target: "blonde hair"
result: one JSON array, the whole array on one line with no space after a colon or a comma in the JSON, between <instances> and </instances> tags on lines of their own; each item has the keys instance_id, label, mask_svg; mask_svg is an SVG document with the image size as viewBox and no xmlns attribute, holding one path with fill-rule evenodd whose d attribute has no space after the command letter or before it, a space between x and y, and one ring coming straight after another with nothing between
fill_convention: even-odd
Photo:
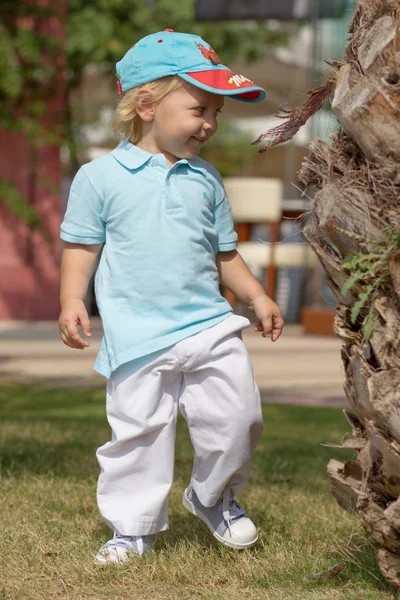
<instances>
[{"instance_id":1,"label":"blonde hair","mask_svg":"<svg viewBox=\"0 0 400 600\"><path fill-rule=\"evenodd\" d=\"M142 121L136 110L138 95L139 91L144 90L147 94L141 93L140 98L143 103L155 102L159 102L169 93L184 86L184 81L176 75L164 77L131 89L125 92L116 109L113 124L114 131L118 138L128 140L135 144L140 141L142 134Z\"/></svg>"}]
</instances>

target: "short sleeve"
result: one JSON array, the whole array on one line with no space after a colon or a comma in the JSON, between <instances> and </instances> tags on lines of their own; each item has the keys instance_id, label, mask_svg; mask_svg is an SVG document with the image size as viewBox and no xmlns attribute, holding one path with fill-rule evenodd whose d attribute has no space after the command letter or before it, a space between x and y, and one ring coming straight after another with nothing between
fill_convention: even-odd
<instances>
[{"instance_id":1,"label":"short sleeve","mask_svg":"<svg viewBox=\"0 0 400 600\"><path fill-rule=\"evenodd\" d=\"M221 179L219 182L221 190L222 199L217 197L214 212L214 223L219 235L218 251L230 251L236 249L238 237L234 229L234 223L232 211Z\"/></svg>"},{"instance_id":2,"label":"short sleeve","mask_svg":"<svg viewBox=\"0 0 400 600\"><path fill-rule=\"evenodd\" d=\"M62 223L60 236L63 240L71 243L86 244L105 243L105 224L102 220L101 216L103 209L103 199L96 190L86 174L82 166L77 173L72 183L68 200L67 209Z\"/></svg>"}]
</instances>

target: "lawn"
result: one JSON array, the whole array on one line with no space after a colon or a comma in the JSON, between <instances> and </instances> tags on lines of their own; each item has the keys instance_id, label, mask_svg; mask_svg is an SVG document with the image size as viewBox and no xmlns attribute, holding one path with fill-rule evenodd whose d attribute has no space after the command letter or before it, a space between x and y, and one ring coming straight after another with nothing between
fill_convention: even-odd
<instances>
[{"instance_id":1,"label":"lawn","mask_svg":"<svg viewBox=\"0 0 400 600\"><path fill-rule=\"evenodd\" d=\"M178 424L175 479L170 498L170 529L158 536L156 551L122 566L100 567L93 563L93 554L111 535L98 513L95 498L98 469L94 451L110 437L105 415L103 389L53 389L43 386L4 384L0 387L1 449L1 475L0 600L48 600L62 598L74 600L240 600L244 599L283 600L381 600L390 598L391 590L380 575L373 549L356 519L340 510L331 495L326 466L329 458L350 458L349 452L321 446L326 442L338 443L349 431L342 412L336 409L277 405L264 405L265 430L254 459L252 477L240 499L260 529L260 543L251 550L237 552L218 545L201 522L186 512L180 504L180 497L190 477L192 453L185 422L181 419ZM306 581L307 575L323 572L342 561L347 565L337 578L326 581Z\"/></svg>"}]
</instances>

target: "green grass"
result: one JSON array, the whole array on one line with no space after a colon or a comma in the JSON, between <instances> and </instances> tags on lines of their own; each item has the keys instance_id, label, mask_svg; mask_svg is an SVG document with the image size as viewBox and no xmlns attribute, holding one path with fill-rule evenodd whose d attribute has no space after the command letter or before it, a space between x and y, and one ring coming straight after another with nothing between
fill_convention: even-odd
<instances>
[{"instance_id":1,"label":"green grass","mask_svg":"<svg viewBox=\"0 0 400 600\"><path fill-rule=\"evenodd\" d=\"M74 600L182 600L190 599L221 600L227 599L306 600L338 599L349 600L381 600L390 596L390 589L380 574L373 549L357 520L340 510L331 495L326 466L330 458L347 459L351 454L321 446L325 442L339 442L348 432L342 412L336 409L270 405L264 407L265 431L254 458L252 476L241 500L260 529L260 543L252 550L237 552L218 545L202 523L182 508L179 500L191 473L192 451L183 418L178 423L175 479L170 498L170 529L157 537L157 552L121 566L99 567L93 564L93 555L111 533L98 514L95 497L98 468L94 451L109 438L104 405L104 389L51 389L46 386L5 385L0 386L1 452L0 509L1 513L0 558L0 600L43 600L63 598ZM324 571L340 562L346 562L346 568L338 578L324 582L304 582L305 575Z\"/></svg>"}]
</instances>

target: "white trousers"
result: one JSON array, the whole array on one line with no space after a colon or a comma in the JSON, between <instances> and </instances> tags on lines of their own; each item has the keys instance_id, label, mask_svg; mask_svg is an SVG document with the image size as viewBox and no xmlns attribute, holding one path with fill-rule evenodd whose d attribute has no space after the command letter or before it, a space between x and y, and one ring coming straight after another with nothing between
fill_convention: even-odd
<instances>
[{"instance_id":1,"label":"white trousers","mask_svg":"<svg viewBox=\"0 0 400 600\"><path fill-rule=\"evenodd\" d=\"M111 376L107 383L107 417L112 430L112 439L96 451L101 470L98 482L97 499L100 512L111 528L124 535L147 535L168 529L168 497L173 478L175 432L178 407L186 420L194 450L194 460L191 483L203 506L214 506L226 486L239 493L249 476L251 458L263 429L259 390L255 382L249 356L241 338L241 330L250 325L249 320L237 315L231 315L222 322L182 341L169 349L156 353L151 361L135 360L119 367Z\"/></svg>"}]
</instances>

